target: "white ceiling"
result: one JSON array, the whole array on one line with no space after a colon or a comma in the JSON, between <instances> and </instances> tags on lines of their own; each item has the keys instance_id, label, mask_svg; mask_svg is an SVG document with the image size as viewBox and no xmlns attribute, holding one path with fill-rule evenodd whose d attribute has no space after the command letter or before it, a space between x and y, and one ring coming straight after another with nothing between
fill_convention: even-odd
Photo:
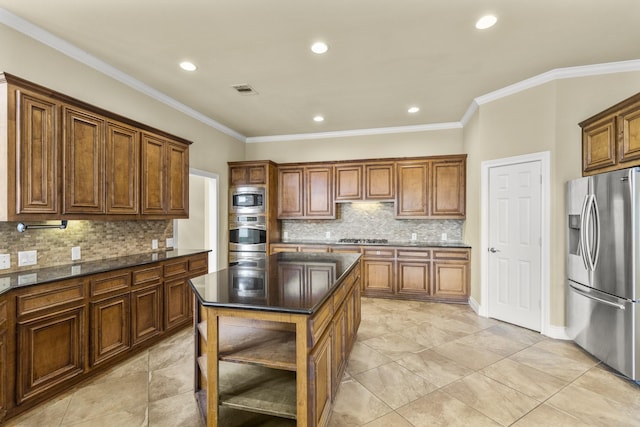
<instances>
[{"instance_id":1,"label":"white ceiling","mask_svg":"<svg viewBox=\"0 0 640 427\"><path fill-rule=\"evenodd\" d=\"M41 28L141 82L246 137L327 132L459 122L475 98L554 69L640 59L640 0L155 0L0 0L0 8L5 9L5 22L15 15ZM476 30L473 23L488 11L498 16L498 23L487 31ZM310 53L309 44L319 38L328 42L330 51L321 56ZM231 85L249 83L260 94L253 96L240 96ZM199 70L190 74L178 68L178 62L187 59L195 63ZM407 113L408 106L417 105L422 110L413 116ZM317 124L311 119L320 113L326 121Z\"/></svg>"}]
</instances>

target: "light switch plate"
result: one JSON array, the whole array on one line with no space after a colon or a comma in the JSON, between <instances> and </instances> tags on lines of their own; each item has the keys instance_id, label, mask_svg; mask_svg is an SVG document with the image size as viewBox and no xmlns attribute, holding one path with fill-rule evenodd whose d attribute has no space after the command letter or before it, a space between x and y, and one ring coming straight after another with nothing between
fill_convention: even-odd
<instances>
[{"instance_id":1,"label":"light switch plate","mask_svg":"<svg viewBox=\"0 0 640 427\"><path fill-rule=\"evenodd\" d=\"M152 242L152 249L154 250L158 249L158 241L157 239L153 239Z\"/></svg>"},{"instance_id":2,"label":"light switch plate","mask_svg":"<svg viewBox=\"0 0 640 427\"><path fill-rule=\"evenodd\" d=\"M174 246L174 239L172 238L167 238L166 241L166 247L169 248L173 248Z\"/></svg>"},{"instance_id":3,"label":"light switch plate","mask_svg":"<svg viewBox=\"0 0 640 427\"><path fill-rule=\"evenodd\" d=\"M442 233L441 235L441 239L442 241L446 241L447 239L447 233Z\"/></svg>"},{"instance_id":4,"label":"light switch plate","mask_svg":"<svg viewBox=\"0 0 640 427\"><path fill-rule=\"evenodd\" d=\"M0 269L6 269L10 268L10 262L11 264L10 258L10 254L0 254Z\"/></svg>"},{"instance_id":5,"label":"light switch plate","mask_svg":"<svg viewBox=\"0 0 640 427\"><path fill-rule=\"evenodd\" d=\"M412 233L411 236L411 240L413 241L417 240L417 233Z\"/></svg>"},{"instance_id":6,"label":"light switch plate","mask_svg":"<svg viewBox=\"0 0 640 427\"><path fill-rule=\"evenodd\" d=\"M81 259L81 248L78 246L74 246L76 247L72 247L71 252L71 257L72 261L79 260Z\"/></svg>"},{"instance_id":7,"label":"light switch plate","mask_svg":"<svg viewBox=\"0 0 640 427\"><path fill-rule=\"evenodd\" d=\"M18 254L18 266L25 266L36 265L37 263L37 250L33 250L29 251L19 251Z\"/></svg>"}]
</instances>

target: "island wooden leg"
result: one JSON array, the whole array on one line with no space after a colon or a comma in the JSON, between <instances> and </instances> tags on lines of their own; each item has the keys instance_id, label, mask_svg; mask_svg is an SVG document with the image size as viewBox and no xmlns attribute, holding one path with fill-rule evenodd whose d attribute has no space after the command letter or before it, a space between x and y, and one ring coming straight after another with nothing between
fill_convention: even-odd
<instances>
[{"instance_id":1,"label":"island wooden leg","mask_svg":"<svg viewBox=\"0 0 640 427\"><path fill-rule=\"evenodd\" d=\"M303 427L312 426L313 424L309 422L309 408L308 399L309 395L308 388L308 375L309 371L308 362L308 347L307 349L308 334L307 317L301 318L299 317L296 322L296 367L297 365L296 380L297 408L297 427Z\"/></svg>"},{"instance_id":2,"label":"island wooden leg","mask_svg":"<svg viewBox=\"0 0 640 427\"><path fill-rule=\"evenodd\" d=\"M219 340L219 316L217 310L210 310L207 313L207 375L208 379L207 396L207 427L218 427L219 387L219 367L218 362Z\"/></svg>"}]
</instances>

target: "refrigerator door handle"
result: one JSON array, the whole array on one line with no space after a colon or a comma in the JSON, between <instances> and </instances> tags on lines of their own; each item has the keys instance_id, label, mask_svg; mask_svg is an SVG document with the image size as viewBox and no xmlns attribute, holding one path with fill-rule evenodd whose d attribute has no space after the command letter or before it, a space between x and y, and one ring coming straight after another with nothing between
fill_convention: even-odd
<instances>
[{"instance_id":1,"label":"refrigerator door handle","mask_svg":"<svg viewBox=\"0 0 640 427\"><path fill-rule=\"evenodd\" d=\"M591 259L592 271L596 269L599 257L600 241L600 216L598 208L597 201L595 195L591 195L591 211L593 215L594 220L593 224L594 228L594 244L593 251Z\"/></svg>"},{"instance_id":2,"label":"refrigerator door handle","mask_svg":"<svg viewBox=\"0 0 640 427\"><path fill-rule=\"evenodd\" d=\"M582 205L580 217L581 224L580 225L580 230L579 241L580 253L585 269L589 271L589 266L587 260L588 247L585 243L587 239L587 232L586 234L587 226L587 209L589 198L588 194L584 200Z\"/></svg>"},{"instance_id":3,"label":"refrigerator door handle","mask_svg":"<svg viewBox=\"0 0 640 427\"><path fill-rule=\"evenodd\" d=\"M625 310L625 306L622 304L620 304L605 300L592 295L577 288L572 285L569 285L571 289L572 290L580 295L593 300L600 303L614 307L621 310Z\"/></svg>"}]
</instances>

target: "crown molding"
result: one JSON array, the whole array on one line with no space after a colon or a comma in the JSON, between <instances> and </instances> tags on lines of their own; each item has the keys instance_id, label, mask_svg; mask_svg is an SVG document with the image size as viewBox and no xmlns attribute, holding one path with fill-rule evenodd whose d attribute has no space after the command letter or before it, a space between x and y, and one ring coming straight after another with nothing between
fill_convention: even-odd
<instances>
[{"instance_id":1,"label":"crown molding","mask_svg":"<svg viewBox=\"0 0 640 427\"><path fill-rule=\"evenodd\" d=\"M374 135L392 134L403 133L441 130L458 129L463 128L460 122L442 123L405 126L361 129L311 133L266 136L248 137L246 140L247 143L255 143L285 141L318 139L331 138L348 137Z\"/></svg>"},{"instance_id":2,"label":"crown molding","mask_svg":"<svg viewBox=\"0 0 640 427\"><path fill-rule=\"evenodd\" d=\"M240 141L245 142L245 136L231 129L153 88L123 72L59 37L11 13L0 7L0 23L24 34L62 53L67 56L104 74L146 95L163 103L174 109L183 113Z\"/></svg>"},{"instance_id":3,"label":"crown molding","mask_svg":"<svg viewBox=\"0 0 640 427\"><path fill-rule=\"evenodd\" d=\"M164 94L106 63L47 31L5 10L0 7L0 22L100 72L209 126L242 142L251 143L318 139L375 135L442 130L463 128L473 116L480 106L556 80L605 74L640 71L640 60L633 60L554 69L522 81L474 98L459 122L452 122L393 127L388 127L311 133L247 137Z\"/></svg>"}]
</instances>

